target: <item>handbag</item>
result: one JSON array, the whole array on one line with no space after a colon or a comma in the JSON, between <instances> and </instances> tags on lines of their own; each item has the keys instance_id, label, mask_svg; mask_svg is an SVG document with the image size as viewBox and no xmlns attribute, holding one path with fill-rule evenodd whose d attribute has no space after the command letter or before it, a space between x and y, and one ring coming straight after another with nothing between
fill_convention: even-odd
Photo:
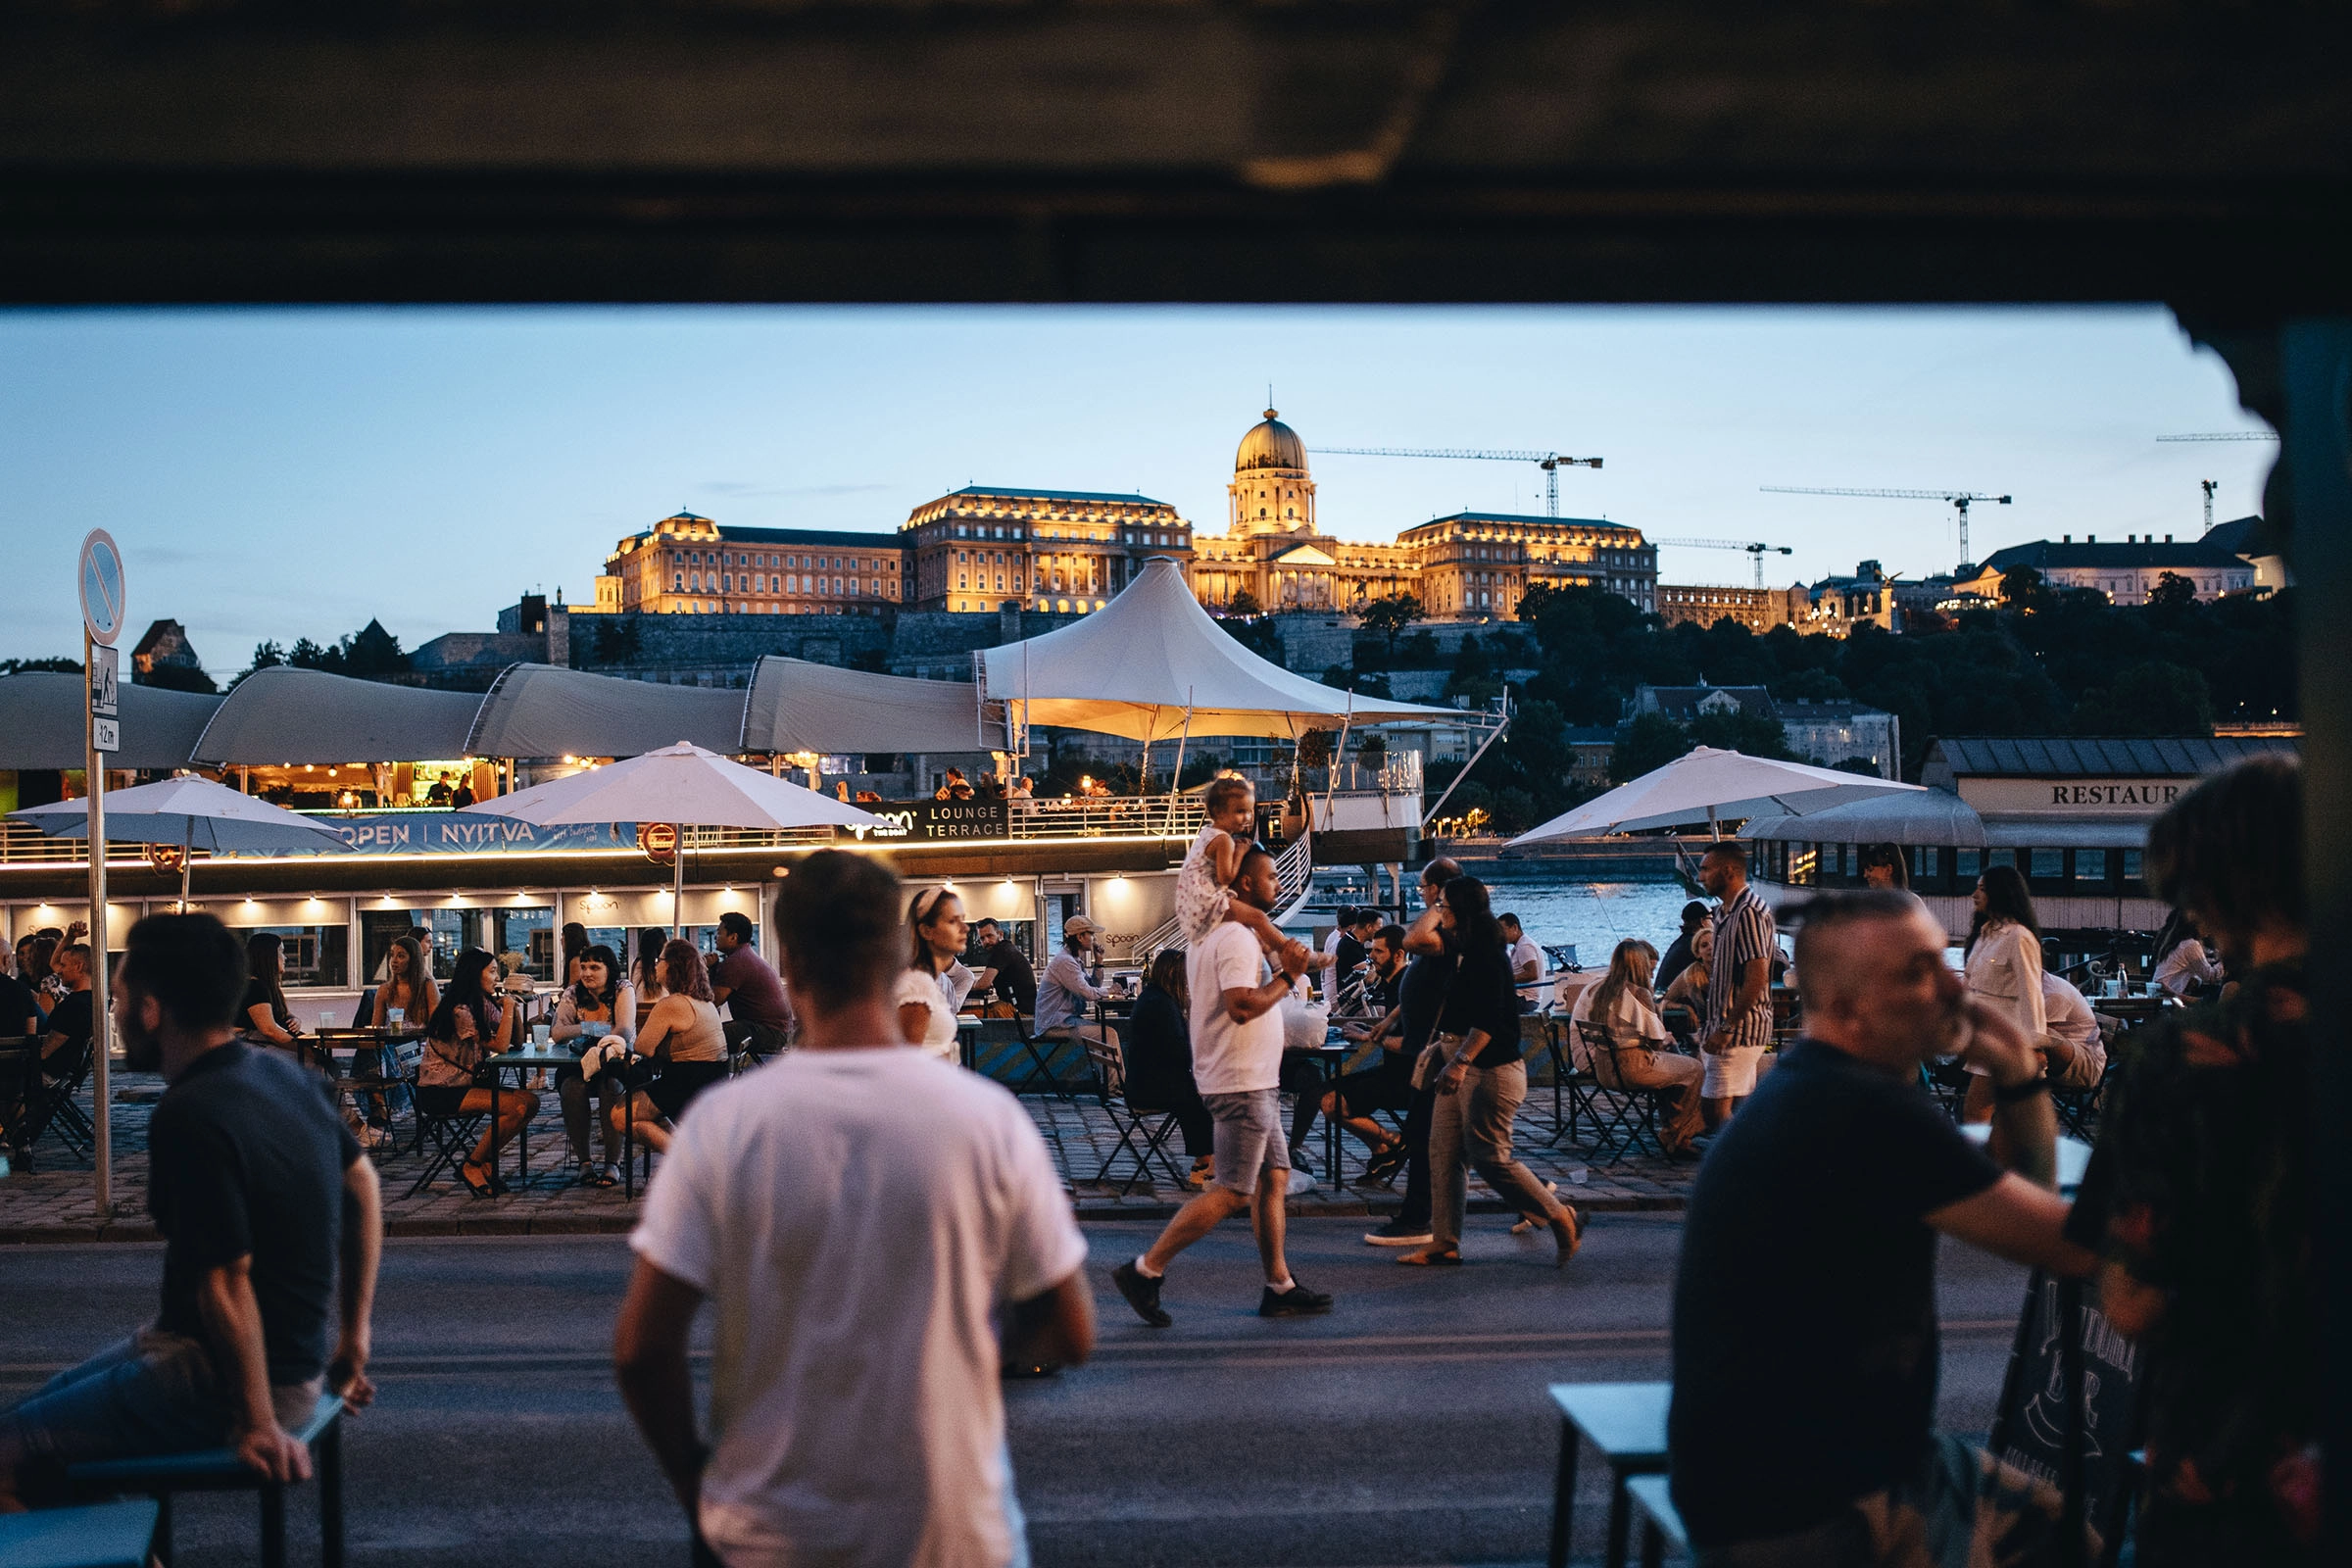
<instances>
[{"instance_id":1,"label":"handbag","mask_svg":"<svg viewBox=\"0 0 2352 1568\"><path fill-rule=\"evenodd\" d=\"M1440 1035L1433 1038L1426 1046L1414 1065L1411 1082L1416 1091L1425 1090L1442 1074L1453 1054L1448 1045L1458 1049L1464 1037L1457 1035Z\"/></svg>"}]
</instances>

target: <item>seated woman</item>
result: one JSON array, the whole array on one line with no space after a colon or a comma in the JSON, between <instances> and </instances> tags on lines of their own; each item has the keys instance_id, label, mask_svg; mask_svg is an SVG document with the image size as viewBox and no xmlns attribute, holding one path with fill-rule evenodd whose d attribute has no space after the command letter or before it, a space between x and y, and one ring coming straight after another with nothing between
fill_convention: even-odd
<instances>
[{"instance_id":1,"label":"seated woman","mask_svg":"<svg viewBox=\"0 0 2352 1568\"><path fill-rule=\"evenodd\" d=\"M1200 1098L1193 1073L1189 1029L1189 1000L1185 952L1167 949L1154 957L1136 1002L1127 1035L1125 1098L1131 1110L1143 1113L1155 1111L1175 1113L1193 1165L1186 1185L1204 1188L1213 1166L1213 1121Z\"/></svg>"},{"instance_id":2,"label":"seated woman","mask_svg":"<svg viewBox=\"0 0 2352 1568\"><path fill-rule=\"evenodd\" d=\"M437 1117L490 1112L496 1100L496 1118L477 1141L470 1157L459 1165L459 1177L477 1200L506 1189L496 1172L497 1152L538 1112L539 1097L525 1089L499 1093L474 1083L475 1074L487 1056L508 1050L514 1044L519 1008L500 992L495 958L483 949L466 948L458 955L450 983L431 1016L419 1064L417 1098L419 1111Z\"/></svg>"},{"instance_id":3,"label":"seated woman","mask_svg":"<svg viewBox=\"0 0 2352 1568\"><path fill-rule=\"evenodd\" d=\"M954 1065L959 1060L957 1014L977 976L959 960L967 943L967 925L959 897L941 886L916 893L906 913L910 939L909 966L902 976L894 996L906 1043Z\"/></svg>"},{"instance_id":4,"label":"seated woman","mask_svg":"<svg viewBox=\"0 0 2352 1568\"><path fill-rule=\"evenodd\" d=\"M551 1040L582 1050L612 1035L632 1043L636 1036L636 1009L633 989L621 975L619 961L609 946L594 943L582 949L566 965L575 977L559 999L551 1028ZM608 1187L618 1184L619 1140L610 1117L625 1091L614 1073L599 1073L592 1084L585 1073L564 1073L558 1082L558 1093L567 1137L580 1168L581 1185ZM591 1097L598 1102L603 1162L590 1161L588 1137Z\"/></svg>"},{"instance_id":5,"label":"seated woman","mask_svg":"<svg viewBox=\"0 0 2352 1568\"><path fill-rule=\"evenodd\" d=\"M1688 1018L1690 1030L1693 1035L1706 1016L1713 952L1712 927L1703 923L1692 936L1690 960L1666 988L1660 1000L1661 1009L1675 1009Z\"/></svg>"},{"instance_id":6,"label":"seated woman","mask_svg":"<svg viewBox=\"0 0 2352 1568\"><path fill-rule=\"evenodd\" d=\"M664 993L661 977L662 954L669 939L664 928L647 927L637 932L636 958L628 976L635 996L637 1011L635 1026L641 1032L649 1020L654 1006Z\"/></svg>"},{"instance_id":7,"label":"seated woman","mask_svg":"<svg viewBox=\"0 0 2352 1568\"><path fill-rule=\"evenodd\" d=\"M274 932L257 931L248 938L249 984L241 1006L241 1031L249 1042L291 1051L295 1042L294 1018L282 988L282 939Z\"/></svg>"},{"instance_id":8,"label":"seated woman","mask_svg":"<svg viewBox=\"0 0 2352 1568\"><path fill-rule=\"evenodd\" d=\"M405 935L394 939L385 956L384 979L376 985L371 995L368 1024L375 1029L389 1029L397 1022L404 1031L423 1028L438 1006L438 991L422 949L414 937ZM362 1098L361 1108L372 1135L362 1135L362 1147L378 1148L390 1141L388 1106L382 1094L369 1094ZM384 1053L371 1047L355 1052L354 1077L380 1076L384 1069Z\"/></svg>"},{"instance_id":9,"label":"seated woman","mask_svg":"<svg viewBox=\"0 0 2352 1568\"><path fill-rule=\"evenodd\" d=\"M662 1063L655 1083L606 1110L607 1125L617 1134L624 1126L624 1115L634 1120L634 1133L658 1152L667 1152L670 1129L696 1096L725 1078L728 1068L724 1036L702 956L691 943L672 939L660 952L659 972L663 995L649 1012L636 1040L639 1052Z\"/></svg>"},{"instance_id":10,"label":"seated woman","mask_svg":"<svg viewBox=\"0 0 2352 1568\"><path fill-rule=\"evenodd\" d=\"M1664 1151L1671 1158L1688 1154L1702 1118L1699 1090L1703 1069L1698 1059L1666 1050L1668 1035L1650 993L1657 954L1646 942L1630 938L1617 944L1606 978L1581 993L1571 1016L1575 1024L1595 1023L1605 1030L1615 1048L1613 1052L1592 1051L1592 1066L1599 1086L1611 1090L1652 1090L1664 1092L1667 1114L1660 1133ZM1695 959L1685 976L1701 966Z\"/></svg>"}]
</instances>

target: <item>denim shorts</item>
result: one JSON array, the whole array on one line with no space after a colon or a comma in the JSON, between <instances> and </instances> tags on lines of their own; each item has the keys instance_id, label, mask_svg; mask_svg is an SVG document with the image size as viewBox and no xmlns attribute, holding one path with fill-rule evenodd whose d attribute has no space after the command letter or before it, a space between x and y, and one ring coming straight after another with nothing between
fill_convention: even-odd
<instances>
[{"instance_id":1,"label":"denim shorts","mask_svg":"<svg viewBox=\"0 0 2352 1568\"><path fill-rule=\"evenodd\" d=\"M1253 1092L1202 1095L1201 1100L1214 1121L1214 1179L1218 1185L1244 1197L1253 1195L1260 1173L1288 1171L1290 1158L1280 1113L1279 1089L1269 1088Z\"/></svg>"},{"instance_id":2,"label":"denim shorts","mask_svg":"<svg viewBox=\"0 0 2352 1568\"><path fill-rule=\"evenodd\" d=\"M39 1393L0 1419L0 1468L21 1473L30 1467L34 1485L61 1483L64 1466L97 1458L133 1457L221 1446L232 1439L232 1410L220 1395L209 1352L199 1341L148 1328L52 1379ZM272 1400L281 1427L299 1428L314 1407L323 1380L314 1379L301 1385L272 1386Z\"/></svg>"}]
</instances>

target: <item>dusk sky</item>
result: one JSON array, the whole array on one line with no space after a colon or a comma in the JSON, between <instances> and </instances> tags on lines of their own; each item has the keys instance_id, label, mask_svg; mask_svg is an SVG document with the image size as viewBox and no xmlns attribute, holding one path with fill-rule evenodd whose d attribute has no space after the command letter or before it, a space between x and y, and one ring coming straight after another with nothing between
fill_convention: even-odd
<instances>
[{"instance_id":1,"label":"dusk sky","mask_svg":"<svg viewBox=\"0 0 2352 1568\"><path fill-rule=\"evenodd\" d=\"M0 656L80 655L72 566L83 532L108 527L127 559L129 642L154 617L177 617L216 677L233 675L262 639L330 641L376 616L411 649L443 631L492 628L498 609L535 587L584 602L613 542L683 507L725 523L890 531L919 503L968 483L1143 493L1174 504L1204 532L1221 532L1235 444L1272 397L1310 446L1502 447L1603 456L1605 468L1563 472L1561 513L1631 523L1655 536L1753 539L1795 547L1770 573L1781 584L1850 571L1863 557L1914 577L1955 561L1951 509L1936 503L1759 494L1759 485L1968 488L2016 496L1972 517L1974 554L2039 537L2199 532L2199 479L2218 479L2217 520L2252 513L2276 448L2265 443L2157 444L2159 434L2262 428L2237 408L2230 376L2160 309L1957 311L927 308L0 313L0 532L12 573ZM1315 457L1321 525L1347 539L1378 539L1458 508L1542 513L1542 474L1530 464ZM1669 547L1659 557L1665 583L1750 582L1745 556Z\"/></svg>"}]
</instances>

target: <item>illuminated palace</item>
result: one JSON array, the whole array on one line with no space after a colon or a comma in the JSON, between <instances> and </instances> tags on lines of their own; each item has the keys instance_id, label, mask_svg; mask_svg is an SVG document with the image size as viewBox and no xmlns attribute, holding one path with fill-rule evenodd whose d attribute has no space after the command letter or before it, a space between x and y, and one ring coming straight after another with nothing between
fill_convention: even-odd
<instances>
[{"instance_id":1,"label":"illuminated palace","mask_svg":"<svg viewBox=\"0 0 2352 1568\"><path fill-rule=\"evenodd\" d=\"M881 613L885 608L991 613L1009 602L1043 612L1082 612L1102 608L1156 555L1176 560L1201 603L1215 611L1250 603L1264 611L1350 612L1370 600L1410 592L1433 619L1510 619L1530 584L1593 586L1618 593L1645 612L1658 609L1655 550L1636 528L1600 520L1463 511L1415 525L1388 544L1346 541L1318 528L1316 487L1300 437L1271 411L1241 441L1230 482L1225 533L1201 538L1172 505L1143 495L972 485L915 507L895 534L736 527L683 511L617 544L598 581L596 610L608 612L760 613Z\"/></svg>"}]
</instances>

